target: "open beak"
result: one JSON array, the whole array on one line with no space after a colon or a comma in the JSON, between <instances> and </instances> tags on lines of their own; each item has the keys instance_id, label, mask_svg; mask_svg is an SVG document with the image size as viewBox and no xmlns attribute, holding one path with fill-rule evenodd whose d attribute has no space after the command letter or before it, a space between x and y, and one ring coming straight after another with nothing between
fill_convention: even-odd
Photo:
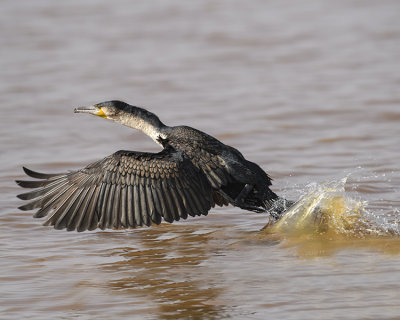
<instances>
[{"instance_id":1,"label":"open beak","mask_svg":"<svg viewBox=\"0 0 400 320\"><path fill-rule=\"evenodd\" d=\"M92 106L88 106L90 107L79 107L74 109L74 113L87 113L102 117L103 118L107 119L107 117L103 111L100 107Z\"/></svg>"}]
</instances>

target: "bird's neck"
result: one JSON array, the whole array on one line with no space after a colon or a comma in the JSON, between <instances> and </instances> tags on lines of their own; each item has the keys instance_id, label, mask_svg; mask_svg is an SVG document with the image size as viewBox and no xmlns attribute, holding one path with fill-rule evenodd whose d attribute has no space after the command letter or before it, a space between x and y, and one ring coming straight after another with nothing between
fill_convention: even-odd
<instances>
[{"instance_id":1,"label":"bird's neck","mask_svg":"<svg viewBox=\"0 0 400 320\"><path fill-rule=\"evenodd\" d=\"M160 142L160 138L165 139L167 138L168 126L164 125L158 118L157 116L153 115L149 117L149 115L144 116L140 114L133 115L133 114L128 117L123 117L116 122L122 123L121 124L137 130L141 131L147 135L154 141L158 144L162 146Z\"/></svg>"},{"instance_id":2,"label":"bird's neck","mask_svg":"<svg viewBox=\"0 0 400 320\"><path fill-rule=\"evenodd\" d=\"M161 146L163 146L160 142L160 138L165 139L167 138L166 132L166 128L168 128L168 127L162 124L162 126L155 126L149 123L143 122L140 126L136 128L136 129L140 130L147 135L154 141Z\"/></svg>"}]
</instances>

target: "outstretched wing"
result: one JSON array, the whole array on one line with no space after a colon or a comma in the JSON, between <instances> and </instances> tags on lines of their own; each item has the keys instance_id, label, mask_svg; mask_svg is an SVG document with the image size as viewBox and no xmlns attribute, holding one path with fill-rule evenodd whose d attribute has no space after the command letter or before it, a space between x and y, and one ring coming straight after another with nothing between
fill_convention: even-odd
<instances>
[{"instance_id":1,"label":"outstretched wing","mask_svg":"<svg viewBox=\"0 0 400 320\"><path fill-rule=\"evenodd\" d=\"M83 169L65 174L42 174L23 168L27 175L41 180L31 181L16 181L22 187L39 189L18 195L21 200L34 200L20 207L21 210L39 209L33 217L40 217L49 216L44 225L53 225L57 229L77 230L79 231L112 228L133 228L137 226L149 226L153 223L159 224L163 218L167 222L188 218L186 216L206 215L214 203L211 187L203 173L194 166L183 153L168 147L159 153L146 153L127 151L119 151L104 159L89 165Z\"/></svg>"}]
</instances>

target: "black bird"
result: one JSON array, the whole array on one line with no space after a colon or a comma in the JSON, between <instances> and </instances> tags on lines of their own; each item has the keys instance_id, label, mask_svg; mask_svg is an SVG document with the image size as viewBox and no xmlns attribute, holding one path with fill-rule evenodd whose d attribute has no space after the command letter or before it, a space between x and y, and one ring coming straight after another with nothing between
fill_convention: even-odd
<instances>
[{"instance_id":1,"label":"black bird","mask_svg":"<svg viewBox=\"0 0 400 320\"><path fill-rule=\"evenodd\" d=\"M170 127L163 124L156 115L144 109L119 101L108 101L89 107L76 108L73 112L93 114L144 132L164 149L158 153L150 153L134 151L119 151L80 170L62 174L43 174L24 168L26 175L40 180L28 181L15 181L22 187L39 189L18 195L22 200L34 200L20 207L21 210L39 209L33 217L49 216L44 225L52 225L57 229L78 230L133 228L139 226L149 226L153 223L160 224L162 219L169 222L190 216L207 215L211 207L231 204L240 208L257 212L268 212L276 219L285 208L287 202L270 190L271 179L258 165L245 159L237 149L226 145L208 134L187 126Z\"/></svg>"}]
</instances>

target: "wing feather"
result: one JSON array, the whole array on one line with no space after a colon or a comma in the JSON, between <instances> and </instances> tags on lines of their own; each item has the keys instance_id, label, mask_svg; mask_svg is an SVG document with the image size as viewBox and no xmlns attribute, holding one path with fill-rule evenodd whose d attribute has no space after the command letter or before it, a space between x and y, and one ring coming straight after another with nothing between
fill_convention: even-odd
<instances>
[{"instance_id":1,"label":"wing feather","mask_svg":"<svg viewBox=\"0 0 400 320\"><path fill-rule=\"evenodd\" d=\"M148 205L147 206L146 196L146 192L144 188L143 184L140 180L140 182L138 185L138 192L140 199L140 208L139 210L141 218L142 226L144 225L148 226L151 225L151 220L149 219L149 215L147 211Z\"/></svg>"},{"instance_id":2,"label":"wing feather","mask_svg":"<svg viewBox=\"0 0 400 320\"><path fill-rule=\"evenodd\" d=\"M29 176L33 178L40 179L49 179L63 175L64 174L46 174L33 171L25 167L23 167L24 172Z\"/></svg>"},{"instance_id":3,"label":"wing feather","mask_svg":"<svg viewBox=\"0 0 400 320\"><path fill-rule=\"evenodd\" d=\"M69 214L66 214L63 219L65 220L65 225L68 231L74 230L75 228L76 227L71 228L71 224L77 214L80 217L79 212L84 204L86 203L88 198L91 193L89 192L94 188L90 188L88 189L83 189L78 201L73 209L70 210ZM68 213L68 211L65 212Z\"/></svg>"},{"instance_id":4,"label":"wing feather","mask_svg":"<svg viewBox=\"0 0 400 320\"><path fill-rule=\"evenodd\" d=\"M138 226L142 226L140 208L140 204L139 189L138 191L139 187L136 183L133 187L133 192L134 204L133 202L134 214L135 224Z\"/></svg>"},{"instance_id":5,"label":"wing feather","mask_svg":"<svg viewBox=\"0 0 400 320\"><path fill-rule=\"evenodd\" d=\"M112 228L115 229L120 229L121 227L121 210L122 212L121 205L121 185L119 184L117 184L115 188L115 195L114 202L112 210L113 210L112 215Z\"/></svg>"},{"instance_id":6,"label":"wing feather","mask_svg":"<svg viewBox=\"0 0 400 320\"><path fill-rule=\"evenodd\" d=\"M170 204L168 204L167 199L166 199L162 190L162 186L161 181L157 181L155 189L159 200L161 205L161 215L164 219L166 221L171 223L173 221L169 215L169 208L166 207Z\"/></svg>"},{"instance_id":7,"label":"wing feather","mask_svg":"<svg viewBox=\"0 0 400 320\"><path fill-rule=\"evenodd\" d=\"M128 188L125 184L121 189L121 200L120 204L121 208L121 226L122 228L126 228L129 227L128 219L127 214L127 192Z\"/></svg>"},{"instance_id":8,"label":"wing feather","mask_svg":"<svg viewBox=\"0 0 400 320\"><path fill-rule=\"evenodd\" d=\"M19 195L22 200L32 200L19 208L23 210L39 209L34 216L39 217L49 216L44 225L52 225L57 229L77 230L79 231L111 228L115 229L142 226L149 226L153 223L159 224L163 218L167 222L177 221L182 218L186 219L188 215L206 215L214 202L211 184L205 174L193 164L186 154L170 147L158 153L145 153L129 151L119 151L104 159L91 164L80 170L62 174L43 174L24 168L28 176L41 180L17 181L20 186L26 188L35 188L35 190Z\"/></svg>"},{"instance_id":9,"label":"wing feather","mask_svg":"<svg viewBox=\"0 0 400 320\"><path fill-rule=\"evenodd\" d=\"M133 228L137 226L135 222L134 215L133 202L134 204L133 194L133 190L132 185L130 185L128 186L127 197L127 211L129 226Z\"/></svg>"},{"instance_id":10,"label":"wing feather","mask_svg":"<svg viewBox=\"0 0 400 320\"><path fill-rule=\"evenodd\" d=\"M98 197L100 189L101 188L97 187L93 189L91 196L92 197L88 197L87 206L82 212L76 224L76 228L78 232L81 232L87 230L93 230L97 228L98 226L98 220L97 205ZM87 222L87 227L86 225L84 222Z\"/></svg>"},{"instance_id":11,"label":"wing feather","mask_svg":"<svg viewBox=\"0 0 400 320\"><path fill-rule=\"evenodd\" d=\"M155 207L155 201L153 198L151 187L149 184L146 184L145 189L146 187L146 191L147 203L149 207L149 211L148 211L151 222L153 222L157 224L159 224L157 214Z\"/></svg>"},{"instance_id":12,"label":"wing feather","mask_svg":"<svg viewBox=\"0 0 400 320\"><path fill-rule=\"evenodd\" d=\"M165 204L166 206L166 211L167 219L165 216L166 221L170 222L174 221L176 208L175 208L168 189L167 183L165 179L161 180L161 188L160 188L166 202ZM179 220L179 216L178 219L176 220Z\"/></svg>"},{"instance_id":13,"label":"wing feather","mask_svg":"<svg viewBox=\"0 0 400 320\"><path fill-rule=\"evenodd\" d=\"M87 191L84 189L79 189L81 190L76 190L68 200L67 198L67 205L64 207L61 206L58 210L60 213L59 215L53 218L54 224L55 229L61 229L66 228L66 219L65 219L68 213L70 214L74 212L76 207L80 203L79 198L81 197L82 193L87 194L83 191Z\"/></svg>"},{"instance_id":14,"label":"wing feather","mask_svg":"<svg viewBox=\"0 0 400 320\"><path fill-rule=\"evenodd\" d=\"M153 222L157 223L155 224L160 224L161 222L162 212L162 208L159 197L158 196L156 187L155 187L153 183L150 187L153 201L155 212L155 214L153 218Z\"/></svg>"},{"instance_id":15,"label":"wing feather","mask_svg":"<svg viewBox=\"0 0 400 320\"><path fill-rule=\"evenodd\" d=\"M174 178L171 182L171 186L172 186L170 190L172 197L173 200L175 204L175 206L177 210L176 212L178 216L184 219L188 218L187 217L187 214L184 208L185 208L184 204L182 200L181 195L178 191L178 190L175 179Z\"/></svg>"},{"instance_id":16,"label":"wing feather","mask_svg":"<svg viewBox=\"0 0 400 320\"><path fill-rule=\"evenodd\" d=\"M108 203L110 195L110 190L112 185L108 183L105 183L104 197L101 203L98 204L98 209L99 213L101 211L102 213L99 220L99 228L103 230L106 228L106 221L108 214L107 209L108 211Z\"/></svg>"}]
</instances>

